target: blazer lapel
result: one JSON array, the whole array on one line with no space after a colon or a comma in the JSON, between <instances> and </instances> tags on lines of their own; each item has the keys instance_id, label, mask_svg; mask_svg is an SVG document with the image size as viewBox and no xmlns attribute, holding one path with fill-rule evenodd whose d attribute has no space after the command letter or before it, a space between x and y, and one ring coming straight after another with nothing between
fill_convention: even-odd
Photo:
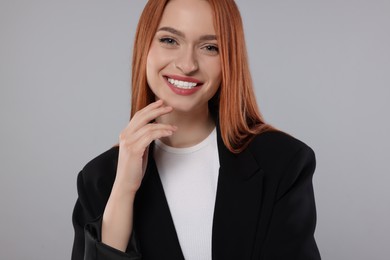
<instances>
[{"instance_id":1,"label":"blazer lapel","mask_svg":"<svg viewBox=\"0 0 390 260\"><path fill-rule=\"evenodd\" d=\"M213 260L226 259L250 259L254 248L257 224L259 217L262 198L262 193L263 173L250 151L246 148L241 154L232 154L225 146L220 135L220 131L217 131L218 135L218 147L220 163L220 169L219 173L213 223L212 248L212 254Z\"/></svg>"},{"instance_id":2,"label":"blazer lapel","mask_svg":"<svg viewBox=\"0 0 390 260\"><path fill-rule=\"evenodd\" d=\"M220 165L215 206L214 211L212 237L212 260L241 259L250 259L253 250L256 233L256 224L260 214L263 174L259 166L248 149L237 155L230 152L225 146L220 135L219 127L217 124L217 137ZM144 260L157 259L184 260L170 211L153 156L153 144L149 152L149 163L141 186L137 193L134 208L134 235L138 238L140 250Z\"/></svg>"},{"instance_id":3,"label":"blazer lapel","mask_svg":"<svg viewBox=\"0 0 390 260\"><path fill-rule=\"evenodd\" d=\"M137 192L134 208L134 231L138 241L143 260L154 259L184 260L184 258L178 239L167 201L164 192L163 188L153 156L153 145L151 145L149 151L148 166L140 188Z\"/></svg>"}]
</instances>

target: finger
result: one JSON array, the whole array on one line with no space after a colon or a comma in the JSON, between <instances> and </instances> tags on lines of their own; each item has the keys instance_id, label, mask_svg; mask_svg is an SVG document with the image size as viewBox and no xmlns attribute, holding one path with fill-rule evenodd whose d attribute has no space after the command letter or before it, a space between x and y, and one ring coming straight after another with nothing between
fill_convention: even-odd
<instances>
[{"instance_id":1,"label":"finger","mask_svg":"<svg viewBox=\"0 0 390 260\"><path fill-rule=\"evenodd\" d=\"M173 108L169 106L162 106L152 109L148 109L144 111L140 111L136 113L132 119L130 121L129 126L133 128L135 132L136 131L145 125L153 121L157 118L161 116L169 113L172 112Z\"/></svg>"},{"instance_id":2,"label":"finger","mask_svg":"<svg viewBox=\"0 0 390 260\"><path fill-rule=\"evenodd\" d=\"M172 135L174 131L167 129L161 128L163 129L156 129L145 132L137 138L132 140L126 140L120 143L121 148L122 147L135 158L142 160L145 151L152 141L160 138L170 136Z\"/></svg>"},{"instance_id":3,"label":"finger","mask_svg":"<svg viewBox=\"0 0 390 260\"><path fill-rule=\"evenodd\" d=\"M163 106L164 104L162 100L160 100L162 99L158 100L149 104L143 108L136 112L136 114L148 113L150 111Z\"/></svg>"},{"instance_id":4,"label":"finger","mask_svg":"<svg viewBox=\"0 0 390 260\"><path fill-rule=\"evenodd\" d=\"M134 144L134 149L140 151L145 151L146 148L150 145L152 141L165 137L171 136L172 135L174 131L168 130L154 130L156 131L151 131L144 135L140 138L138 139L137 143Z\"/></svg>"},{"instance_id":5,"label":"finger","mask_svg":"<svg viewBox=\"0 0 390 260\"><path fill-rule=\"evenodd\" d=\"M149 123L140 129L135 133L133 133L131 138L135 141L135 142L143 137L143 136L148 135L152 132L157 131L169 131L174 132L178 129L176 128L178 127L167 124L155 123Z\"/></svg>"},{"instance_id":6,"label":"finger","mask_svg":"<svg viewBox=\"0 0 390 260\"><path fill-rule=\"evenodd\" d=\"M171 112L173 109L172 107L163 105L156 108L144 110L145 111L141 111L134 116L141 118L139 119L149 122L164 114Z\"/></svg>"}]
</instances>

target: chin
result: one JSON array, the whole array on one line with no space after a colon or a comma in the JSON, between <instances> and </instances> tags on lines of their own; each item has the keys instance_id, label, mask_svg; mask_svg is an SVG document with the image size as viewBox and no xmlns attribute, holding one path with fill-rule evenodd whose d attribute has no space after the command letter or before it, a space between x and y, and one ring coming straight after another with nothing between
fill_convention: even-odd
<instances>
[{"instance_id":1,"label":"chin","mask_svg":"<svg viewBox=\"0 0 390 260\"><path fill-rule=\"evenodd\" d=\"M190 101L182 100L180 101L176 100L169 102L171 101L166 100L166 102L164 99L165 104L170 106L172 107L174 111L184 113L190 113L200 109L201 108L200 106L196 104L192 104L192 102Z\"/></svg>"},{"instance_id":2,"label":"chin","mask_svg":"<svg viewBox=\"0 0 390 260\"><path fill-rule=\"evenodd\" d=\"M184 113L190 113L188 112L194 111L195 108L194 107L187 104L170 104L170 106L172 106L174 111Z\"/></svg>"}]
</instances>

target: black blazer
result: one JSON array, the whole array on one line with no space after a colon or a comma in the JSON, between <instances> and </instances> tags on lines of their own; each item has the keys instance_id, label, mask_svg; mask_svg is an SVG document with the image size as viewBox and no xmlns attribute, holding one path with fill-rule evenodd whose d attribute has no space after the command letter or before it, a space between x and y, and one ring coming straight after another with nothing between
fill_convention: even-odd
<instances>
[{"instance_id":1,"label":"black blazer","mask_svg":"<svg viewBox=\"0 0 390 260\"><path fill-rule=\"evenodd\" d=\"M212 233L212 260L255 260L273 260L279 259L306 260L320 259L320 255L313 235L316 223L316 213L312 182L312 177L315 167L315 157L313 151L302 142L281 132L269 132L258 135L241 154L233 154L226 148L217 129L218 146L220 165ZM150 149L148 166L140 188L136 196L134 207L134 220L133 233L126 253L121 252L100 242L101 236L101 218L115 178L119 148L114 147L88 163L78 175L78 199L74 208L73 219L75 234L72 256L72 260L87 259L112 259L175 260L184 259L154 160Z\"/></svg>"}]
</instances>

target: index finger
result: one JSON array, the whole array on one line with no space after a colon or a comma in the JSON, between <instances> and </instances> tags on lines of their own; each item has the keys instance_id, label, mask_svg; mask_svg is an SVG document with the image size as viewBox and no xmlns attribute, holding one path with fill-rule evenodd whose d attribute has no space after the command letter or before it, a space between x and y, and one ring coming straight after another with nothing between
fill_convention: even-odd
<instances>
[{"instance_id":1,"label":"index finger","mask_svg":"<svg viewBox=\"0 0 390 260\"><path fill-rule=\"evenodd\" d=\"M168 106L164 106L162 99L152 103L137 112L130 121L130 123L134 126L136 130L145 125L153 121L158 117L165 114L170 113L173 109L172 107Z\"/></svg>"}]
</instances>

